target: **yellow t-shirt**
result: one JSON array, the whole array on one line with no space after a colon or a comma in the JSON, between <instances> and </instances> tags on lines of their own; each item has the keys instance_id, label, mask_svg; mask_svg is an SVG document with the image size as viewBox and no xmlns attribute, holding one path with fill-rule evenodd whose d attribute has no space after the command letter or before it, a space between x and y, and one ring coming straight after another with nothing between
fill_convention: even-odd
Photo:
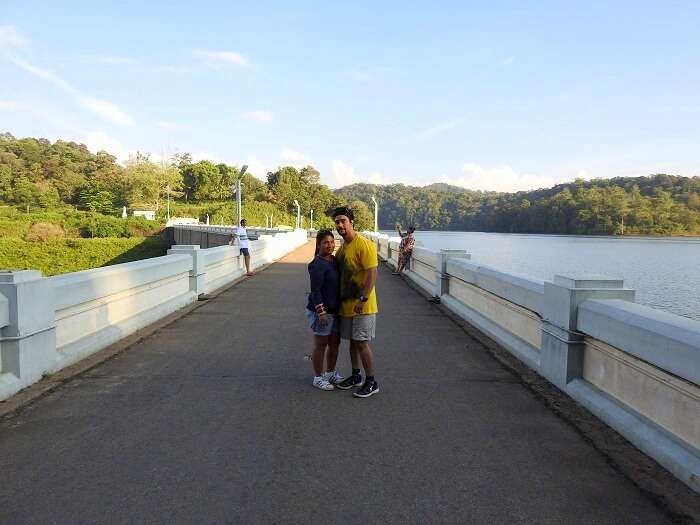
<instances>
[{"instance_id":1,"label":"yellow t-shirt","mask_svg":"<svg viewBox=\"0 0 700 525\"><path fill-rule=\"evenodd\" d=\"M367 270L378 267L378 263L376 247L372 242L358 234L350 243L343 243L335 256L340 268L340 292L341 304L339 315L345 317L351 317L355 315L354 308L361 294ZM375 287L368 296L368 301L364 303L362 314L373 314L378 312Z\"/></svg>"}]
</instances>

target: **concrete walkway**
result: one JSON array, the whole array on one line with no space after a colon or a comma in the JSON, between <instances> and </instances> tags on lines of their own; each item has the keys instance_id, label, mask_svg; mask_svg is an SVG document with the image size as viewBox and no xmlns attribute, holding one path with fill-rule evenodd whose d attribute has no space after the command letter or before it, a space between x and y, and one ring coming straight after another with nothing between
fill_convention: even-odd
<instances>
[{"instance_id":1,"label":"concrete walkway","mask_svg":"<svg viewBox=\"0 0 700 525\"><path fill-rule=\"evenodd\" d=\"M542 404L476 342L398 278L381 269L378 287L380 314L375 348L381 393L367 400L354 399L349 391L322 392L312 388L310 363L302 359L311 344L303 313L308 280L306 265L313 253L308 245L255 277L246 280L128 350L84 374L0 424L0 524L41 523L557 523L669 523L669 518L568 426ZM341 349L341 372L349 371L346 345Z\"/></svg>"}]
</instances>

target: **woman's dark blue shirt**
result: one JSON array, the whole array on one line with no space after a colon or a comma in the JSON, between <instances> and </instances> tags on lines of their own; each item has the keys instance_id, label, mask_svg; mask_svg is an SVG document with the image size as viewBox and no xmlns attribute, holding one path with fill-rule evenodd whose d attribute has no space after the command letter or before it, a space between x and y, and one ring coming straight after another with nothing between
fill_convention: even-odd
<instances>
[{"instance_id":1,"label":"woman's dark blue shirt","mask_svg":"<svg viewBox=\"0 0 700 525\"><path fill-rule=\"evenodd\" d=\"M317 255L312 262L308 264L308 269L310 276L310 285L311 291L307 305L307 308L313 311L317 305L323 304L326 311L331 314L336 314L340 306L340 279L339 270L335 260L329 261Z\"/></svg>"}]
</instances>

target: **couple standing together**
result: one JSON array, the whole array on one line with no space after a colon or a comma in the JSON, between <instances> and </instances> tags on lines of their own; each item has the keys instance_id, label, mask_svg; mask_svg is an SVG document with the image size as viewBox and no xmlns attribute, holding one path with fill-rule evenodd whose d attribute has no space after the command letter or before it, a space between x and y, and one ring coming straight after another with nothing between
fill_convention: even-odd
<instances>
[{"instance_id":1,"label":"couple standing together","mask_svg":"<svg viewBox=\"0 0 700 525\"><path fill-rule=\"evenodd\" d=\"M337 231L343 239L343 244L334 257L335 241L332 230L320 230L316 239L316 256L308 266L311 290L307 305L307 317L314 336L314 347L312 355L314 374L313 385L321 390L346 389L360 387L353 395L364 399L379 392L379 386L374 376L374 363L373 354L369 343L375 336L377 305L375 287L378 269L376 246L354 230L354 213L348 208L342 207L334 210L332 215ZM341 338L350 341L351 375L344 379L336 370L336 365ZM365 372L365 379L363 383L360 367L360 362Z\"/></svg>"}]
</instances>

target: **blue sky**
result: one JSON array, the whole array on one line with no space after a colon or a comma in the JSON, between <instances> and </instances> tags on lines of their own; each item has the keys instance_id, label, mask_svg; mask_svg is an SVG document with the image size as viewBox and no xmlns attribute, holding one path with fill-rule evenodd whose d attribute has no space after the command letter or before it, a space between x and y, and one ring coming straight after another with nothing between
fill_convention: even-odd
<instances>
[{"instance_id":1,"label":"blue sky","mask_svg":"<svg viewBox=\"0 0 700 525\"><path fill-rule=\"evenodd\" d=\"M576 178L632 176L661 172L690 176L700 174L700 2L284 2L34 2L0 0L0 129L21 136L71 139L85 143L93 150L105 149L123 159L138 149L159 156L177 151L238 165L246 163L258 178L276 166L313 164L321 171L322 180L334 188L357 181L422 185L445 181L475 189L514 190L541 187Z\"/></svg>"}]
</instances>

